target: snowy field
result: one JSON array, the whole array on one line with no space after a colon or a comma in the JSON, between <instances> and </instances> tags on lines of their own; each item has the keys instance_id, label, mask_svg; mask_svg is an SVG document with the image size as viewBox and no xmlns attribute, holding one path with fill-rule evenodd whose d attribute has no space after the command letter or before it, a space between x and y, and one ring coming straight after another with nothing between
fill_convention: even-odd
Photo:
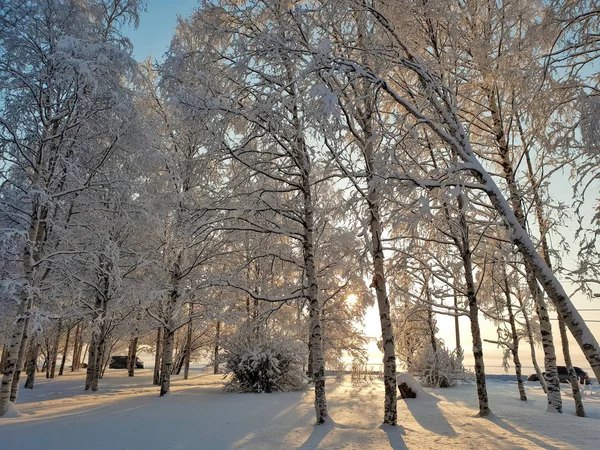
<instances>
[{"instance_id":1,"label":"snowy field","mask_svg":"<svg viewBox=\"0 0 600 450\"><path fill-rule=\"evenodd\" d=\"M135 378L128 378L124 371L109 371L101 382L101 391L96 394L83 393L83 374L68 374L53 381L39 380L34 391L21 389L18 408L22 417L0 420L0 450L30 450L42 448L46 450L105 450L274 449L431 449L452 446L456 448L547 449L600 449L600 395L586 395L584 402L589 418L575 418L572 401L563 394L565 415L545 414L545 398L538 384L527 384L528 403L519 402L516 384L503 381L490 381L488 385L493 416L485 419L477 417L475 385L449 389L426 390L436 396L430 401L398 400L399 427L382 427L383 385L378 381L358 386L352 384L349 377L340 382L328 378L328 399L332 423L314 427L313 395L311 391L273 394L225 394L221 392L222 377L194 372L187 381L175 376L170 397L158 398L156 387L151 386L151 370L141 370Z\"/></svg>"}]
</instances>

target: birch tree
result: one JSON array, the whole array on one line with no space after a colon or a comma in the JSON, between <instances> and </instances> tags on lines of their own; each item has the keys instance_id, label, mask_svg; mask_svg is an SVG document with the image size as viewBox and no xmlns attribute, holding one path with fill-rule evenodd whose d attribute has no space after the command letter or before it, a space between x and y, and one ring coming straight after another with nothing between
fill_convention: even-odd
<instances>
[{"instance_id":1,"label":"birch tree","mask_svg":"<svg viewBox=\"0 0 600 450\"><path fill-rule=\"evenodd\" d=\"M5 414L9 405L9 395L16 367L20 367L19 354L24 355L20 348L26 344L23 336L28 325L28 313L36 295L36 280L39 261L44 257L44 244L51 231L48 219L54 216L58 201L71 198L91 185L103 164L111 157L121 132L128 95L122 83L132 72L131 60L118 31L121 23L137 19L140 2L109 1L97 3L97 9L90 3L64 2L4 2L2 20L0 76L2 80L4 98L0 133L4 148L2 158L8 170L3 171L3 179L21 187L20 204L4 204L5 211L14 217L23 242L20 273L16 278L21 282L15 330L12 336L0 391L0 416ZM101 132L107 132L103 140L96 139Z\"/></svg>"}]
</instances>

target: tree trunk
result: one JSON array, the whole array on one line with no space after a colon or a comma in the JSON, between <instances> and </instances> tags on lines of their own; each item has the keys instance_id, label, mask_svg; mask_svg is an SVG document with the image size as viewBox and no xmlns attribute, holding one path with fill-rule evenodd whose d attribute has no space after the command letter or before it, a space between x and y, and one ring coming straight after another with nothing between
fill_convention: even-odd
<instances>
[{"instance_id":1,"label":"tree trunk","mask_svg":"<svg viewBox=\"0 0 600 450\"><path fill-rule=\"evenodd\" d=\"M2 350L2 355L0 359L0 373L2 373L4 372L4 368L6 361L8 352L8 348L4 343Z\"/></svg>"},{"instance_id":2,"label":"tree trunk","mask_svg":"<svg viewBox=\"0 0 600 450\"><path fill-rule=\"evenodd\" d=\"M420 109L397 93L390 84L379 84L380 88L386 92L415 118L424 122L445 142L458 158L468 165L470 173L481 185L493 207L502 218L510 233L510 238L532 270L534 275L550 299L577 342L598 379L600 379L600 345L571 301L563 286L539 254L529 234L519 222L514 210L504 196L493 178L483 166L473 151L468 135L458 115L455 100L448 97L446 91L441 95L437 84L432 81L437 79L424 64L402 63L417 74L431 106L441 118L441 123L424 116ZM371 80L380 78L365 66L361 68ZM375 20L385 26L385 17L374 15ZM411 56L405 61L411 61L412 56L409 49L405 49Z\"/></svg>"},{"instance_id":3,"label":"tree trunk","mask_svg":"<svg viewBox=\"0 0 600 450\"><path fill-rule=\"evenodd\" d=\"M45 337L45 345L46 351L44 357L43 369L45 369L45 375L46 379L50 379L50 365L51 367L50 361L52 356L52 352L50 343L49 338Z\"/></svg>"},{"instance_id":4,"label":"tree trunk","mask_svg":"<svg viewBox=\"0 0 600 450\"><path fill-rule=\"evenodd\" d=\"M305 298L309 306L309 316L310 338L312 342L312 373L314 382L316 423L321 424L325 422L328 416L325 386L325 379L321 309L319 298L318 278L315 263L314 232L314 208L315 202L313 198L311 179L311 158L306 143L298 106L292 69L286 65L288 84L288 92L292 100L291 110L295 141L290 152L301 174L300 184L303 201L302 219L303 227L303 257L306 285Z\"/></svg>"},{"instance_id":5,"label":"tree trunk","mask_svg":"<svg viewBox=\"0 0 600 450\"><path fill-rule=\"evenodd\" d=\"M130 361L128 369L128 375L129 377L133 377L135 372L137 355L138 339L136 335L132 340L130 346Z\"/></svg>"},{"instance_id":6,"label":"tree trunk","mask_svg":"<svg viewBox=\"0 0 600 450\"><path fill-rule=\"evenodd\" d=\"M541 370L537 361L534 336L529 317L525 309L520 293L517 297L520 307L522 313L524 317L526 331L530 345L530 349L532 362L534 369L544 392L547 393L547 388L545 380Z\"/></svg>"},{"instance_id":7,"label":"tree trunk","mask_svg":"<svg viewBox=\"0 0 600 450\"><path fill-rule=\"evenodd\" d=\"M376 173L374 167L374 138L372 129L373 111L369 107L370 111L361 123L364 132L363 155L367 172L367 201L369 213L369 227L371 238L371 254L373 262L373 275L371 287L375 289L382 333L385 399L384 406L384 424L397 425L397 400L396 363L393 326L391 321L390 304L387 292L387 284L385 270L385 263L382 238L382 226L380 214L380 195L378 189L379 182L376 178Z\"/></svg>"},{"instance_id":8,"label":"tree trunk","mask_svg":"<svg viewBox=\"0 0 600 450\"><path fill-rule=\"evenodd\" d=\"M24 359L25 351L22 347L27 342L23 342L26 335L29 319L28 313L33 305L33 296L29 289L33 287L35 259L34 255L39 249L37 245L40 241L40 231L44 228L41 222L45 217L43 210L39 205L34 205L28 229L26 242L21 260L23 271L23 276L26 283L20 295L13 332L11 337L3 370L2 380L0 386L0 417L5 415L10 405L12 396L16 397L16 391L13 391L13 381L16 373L19 369L19 359L21 350ZM34 179L33 184L35 188L39 179L39 173ZM18 392L18 379L15 385Z\"/></svg>"},{"instance_id":9,"label":"tree trunk","mask_svg":"<svg viewBox=\"0 0 600 450\"><path fill-rule=\"evenodd\" d=\"M427 284L425 286L425 292L427 300L427 318L430 337L430 340L434 354L437 354L437 342L435 336L435 329L433 315L433 311L431 295L429 289L429 285L428 287L429 280L427 280Z\"/></svg>"},{"instance_id":10,"label":"tree trunk","mask_svg":"<svg viewBox=\"0 0 600 450\"><path fill-rule=\"evenodd\" d=\"M28 341L29 327L30 318L28 316L25 320L23 336L19 349L17 360L17 364L14 376L12 382L10 396L10 401L15 404L17 400L20 378L20 376L24 366L26 358Z\"/></svg>"},{"instance_id":11,"label":"tree trunk","mask_svg":"<svg viewBox=\"0 0 600 450\"><path fill-rule=\"evenodd\" d=\"M192 309L190 305L190 313L189 311L190 316L188 325L187 330L186 342L184 360L184 374L183 379L188 381L189 375L189 371L191 359L192 345L193 330L192 315Z\"/></svg>"},{"instance_id":12,"label":"tree trunk","mask_svg":"<svg viewBox=\"0 0 600 450\"><path fill-rule=\"evenodd\" d=\"M61 362L58 375L61 376L63 375L69 344L71 329L73 328L69 327L67 331L66 339Z\"/></svg>"},{"instance_id":13,"label":"tree trunk","mask_svg":"<svg viewBox=\"0 0 600 450\"><path fill-rule=\"evenodd\" d=\"M86 374L85 389L86 391L91 389L93 381L95 377L95 372L100 369L97 367L100 339L98 331L93 331L92 334L88 349L88 361L86 370Z\"/></svg>"},{"instance_id":14,"label":"tree trunk","mask_svg":"<svg viewBox=\"0 0 600 450\"><path fill-rule=\"evenodd\" d=\"M111 345L107 352L107 342L105 339L104 344L102 351L101 368L99 372L98 379L103 379L106 369L108 366L111 358L112 352L113 349L117 341L115 340Z\"/></svg>"},{"instance_id":15,"label":"tree trunk","mask_svg":"<svg viewBox=\"0 0 600 450\"><path fill-rule=\"evenodd\" d=\"M313 362L312 341L312 335L309 329L308 344L308 354L307 371L308 377L311 382L313 381L313 373L314 371L313 366Z\"/></svg>"},{"instance_id":16,"label":"tree trunk","mask_svg":"<svg viewBox=\"0 0 600 450\"><path fill-rule=\"evenodd\" d=\"M469 308L469 314L473 344L473 353L475 364L475 370L479 409L479 415L483 417L488 416L490 412L486 385L485 372L485 368L483 356L483 345L480 330L478 315L479 310L477 301L476 292L472 269L471 252L465 247L462 252L462 256L465 273L465 278L467 293L467 297Z\"/></svg>"},{"instance_id":17,"label":"tree trunk","mask_svg":"<svg viewBox=\"0 0 600 450\"><path fill-rule=\"evenodd\" d=\"M80 332L80 327L81 323L79 322L78 322L75 329L75 334L73 346L71 372L78 370L77 364L78 358L78 353L79 343L81 339Z\"/></svg>"},{"instance_id":18,"label":"tree trunk","mask_svg":"<svg viewBox=\"0 0 600 450\"><path fill-rule=\"evenodd\" d=\"M532 188L536 214L540 233L540 240L542 251L542 255L548 267L552 270L552 265L547 237L549 229L544 212L543 202L540 197L539 191L540 187L537 181L534 173L533 166L530 156L528 146L525 145L525 150L524 152L528 170L528 175ZM558 316L559 330L561 338L563 353L569 376L577 416L585 417L585 412L581 397L578 381L572 364L569 347L568 338L565 325L559 314ZM524 134L519 117L517 115L517 123L521 138L524 138Z\"/></svg>"},{"instance_id":19,"label":"tree trunk","mask_svg":"<svg viewBox=\"0 0 600 450\"><path fill-rule=\"evenodd\" d=\"M106 341L107 327L106 320L103 320L99 330L95 331L92 335L92 340L89 345L89 350L88 365L86 375L86 379L85 390L98 391L98 384L102 374L106 345Z\"/></svg>"},{"instance_id":20,"label":"tree trunk","mask_svg":"<svg viewBox=\"0 0 600 450\"><path fill-rule=\"evenodd\" d=\"M161 355L162 333L163 328L162 326L157 329L156 342L155 362L154 364L153 385L160 385L160 377Z\"/></svg>"},{"instance_id":21,"label":"tree trunk","mask_svg":"<svg viewBox=\"0 0 600 450\"><path fill-rule=\"evenodd\" d=\"M510 348L513 357L513 361L515 366L515 370L520 398L521 401L527 401L527 398L523 383L522 374L522 369L519 356L519 337L517 332L514 314L512 308L512 302L506 270L504 268L504 287L506 299L506 304L509 317L509 322L511 330L512 344Z\"/></svg>"},{"instance_id":22,"label":"tree trunk","mask_svg":"<svg viewBox=\"0 0 600 450\"><path fill-rule=\"evenodd\" d=\"M458 311L458 296L455 289L454 291L453 289L454 306L455 314L454 316L455 332L456 350L462 353L462 351L460 339L459 316Z\"/></svg>"},{"instance_id":23,"label":"tree trunk","mask_svg":"<svg viewBox=\"0 0 600 450\"><path fill-rule=\"evenodd\" d=\"M85 344L85 349L83 352L83 357L82 355L79 359L78 357L78 371L81 366L81 365L86 359L87 354L88 354L90 344L89 342ZM83 346L83 342L82 341L81 346ZM81 355L81 348L79 352Z\"/></svg>"},{"instance_id":24,"label":"tree trunk","mask_svg":"<svg viewBox=\"0 0 600 450\"><path fill-rule=\"evenodd\" d=\"M314 257L314 240L313 236L314 230L313 203L309 175L308 158L305 158L305 173L303 186L304 206L304 230L303 253L307 286L306 297L309 303L310 335L312 343L312 349L313 379L315 387L315 402L316 424L324 423L328 415L326 398L322 332L321 309L318 297L318 283Z\"/></svg>"},{"instance_id":25,"label":"tree trunk","mask_svg":"<svg viewBox=\"0 0 600 450\"><path fill-rule=\"evenodd\" d=\"M170 389L170 380L173 367L173 355L174 333L165 328L164 335L162 357L162 361L160 383L160 395L161 397L169 393Z\"/></svg>"},{"instance_id":26,"label":"tree trunk","mask_svg":"<svg viewBox=\"0 0 600 450\"><path fill-rule=\"evenodd\" d=\"M567 368L576 410L576 415L580 417L585 417L585 411L582 400L581 392L579 388L579 382L572 363L569 346L566 327L559 315L559 328L561 337L563 353L565 361L565 364Z\"/></svg>"},{"instance_id":27,"label":"tree trunk","mask_svg":"<svg viewBox=\"0 0 600 450\"><path fill-rule=\"evenodd\" d=\"M548 411L562 413L562 402L560 390L560 382L556 365L556 354L552 334L552 329L546 304L536 280L531 262L525 258L525 266L526 280L531 294L536 304L536 311L539 318L542 337L542 344L544 352L545 376L547 387ZM522 205L522 196L518 187L509 148L503 126L498 105L496 99L495 90L485 87L488 94L489 108L492 117L494 132L498 146L498 152L501 159L499 163L503 171L509 192L509 200L516 218L521 227L525 230L526 220Z\"/></svg>"},{"instance_id":28,"label":"tree trunk","mask_svg":"<svg viewBox=\"0 0 600 450\"><path fill-rule=\"evenodd\" d=\"M214 363L213 372L215 375L219 373L219 350L220 342L221 322L217 321L216 327L215 340L213 355L213 359Z\"/></svg>"},{"instance_id":29,"label":"tree trunk","mask_svg":"<svg viewBox=\"0 0 600 450\"><path fill-rule=\"evenodd\" d=\"M62 332L62 318L59 318L58 322L58 326L57 333L55 340L52 346L52 353L50 373L50 378L55 378L56 369L60 339Z\"/></svg>"},{"instance_id":30,"label":"tree trunk","mask_svg":"<svg viewBox=\"0 0 600 450\"><path fill-rule=\"evenodd\" d=\"M24 388L29 389L33 389L35 380L35 376L37 368L37 363L38 355L41 344L38 339L34 338L30 345L30 349L28 353L26 369L27 377Z\"/></svg>"},{"instance_id":31,"label":"tree trunk","mask_svg":"<svg viewBox=\"0 0 600 450\"><path fill-rule=\"evenodd\" d=\"M181 278L181 266L184 254L184 250L180 249L171 269L171 276L170 280L171 288L169 295L168 314L167 325L164 330L161 371L160 384L160 397L168 394L170 387L170 379L173 372L173 358L175 327L173 322L178 300L180 295L179 290L179 285Z\"/></svg>"}]
</instances>

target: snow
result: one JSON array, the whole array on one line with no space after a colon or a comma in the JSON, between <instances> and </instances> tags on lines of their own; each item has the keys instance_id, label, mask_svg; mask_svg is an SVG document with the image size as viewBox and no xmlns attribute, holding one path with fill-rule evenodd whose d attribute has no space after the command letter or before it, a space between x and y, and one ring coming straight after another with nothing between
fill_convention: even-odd
<instances>
[{"instance_id":1,"label":"snow","mask_svg":"<svg viewBox=\"0 0 600 450\"><path fill-rule=\"evenodd\" d=\"M3 417L6 418L17 418L21 417L21 415L14 405L14 403L10 402L9 405L7 412Z\"/></svg>"},{"instance_id":2,"label":"snow","mask_svg":"<svg viewBox=\"0 0 600 450\"><path fill-rule=\"evenodd\" d=\"M397 376L397 384L405 383L416 395L419 401L436 400L438 399L435 396L425 391L418 381L409 373L402 373ZM402 399L404 400L411 401L415 399Z\"/></svg>"},{"instance_id":3,"label":"snow","mask_svg":"<svg viewBox=\"0 0 600 450\"><path fill-rule=\"evenodd\" d=\"M0 448L60 450L154 449L274 449L278 448L327 449L405 449L439 448L445 444L459 448L525 448L596 449L600 422L600 395L586 395L584 401L589 418L576 418L573 403L567 396L567 385L563 386L564 414L545 414L546 399L538 383L526 384L529 402L520 402L516 384L504 381L488 380L491 409L495 412L490 418L477 418L477 399L474 384L445 389L426 389L438 401L398 401L398 427L382 426L384 393L381 381L356 387L348 377L337 383L332 377L327 379L330 422L314 427L313 393L309 391L271 394L228 394L222 392L222 376L203 374L195 370L186 382L179 376L173 376L172 396L159 399L157 387L151 385L152 372L146 369L129 379L123 371L108 371L97 394L85 393L82 388L84 374L68 374L56 380L39 379L34 390L21 390L18 406L22 417L0 419Z\"/></svg>"}]
</instances>

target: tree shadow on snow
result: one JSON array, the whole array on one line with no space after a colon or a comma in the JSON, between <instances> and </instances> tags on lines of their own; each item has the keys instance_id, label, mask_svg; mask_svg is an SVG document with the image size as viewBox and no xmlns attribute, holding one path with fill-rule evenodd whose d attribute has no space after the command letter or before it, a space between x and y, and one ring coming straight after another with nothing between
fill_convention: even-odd
<instances>
[{"instance_id":1,"label":"tree shadow on snow","mask_svg":"<svg viewBox=\"0 0 600 450\"><path fill-rule=\"evenodd\" d=\"M297 450L305 450L318 448L319 445L327 435L330 431L338 426L334 421L328 418L326 422L322 424L318 425L314 424L313 430L310 435L307 439Z\"/></svg>"},{"instance_id":2,"label":"tree shadow on snow","mask_svg":"<svg viewBox=\"0 0 600 450\"><path fill-rule=\"evenodd\" d=\"M520 437L542 448L553 450L560 450L560 447L554 446L535 437L520 431L497 416L493 413L484 418L490 421L512 434Z\"/></svg>"},{"instance_id":3,"label":"tree shadow on snow","mask_svg":"<svg viewBox=\"0 0 600 450\"><path fill-rule=\"evenodd\" d=\"M399 426L381 425L380 427L386 434L390 444L390 447L394 450L407 450L408 448L404 442L403 437L406 434L403 427Z\"/></svg>"},{"instance_id":4,"label":"tree shadow on snow","mask_svg":"<svg viewBox=\"0 0 600 450\"><path fill-rule=\"evenodd\" d=\"M413 399L405 399L406 406L415 419L423 428L440 435L451 437L457 436L457 434L447 420L441 411L438 406L439 399L433 396L425 400Z\"/></svg>"},{"instance_id":5,"label":"tree shadow on snow","mask_svg":"<svg viewBox=\"0 0 600 450\"><path fill-rule=\"evenodd\" d=\"M357 426L345 425L337 423L328 417L325 423L318 425L314 425L312 432L305 442L297 450L303 450L316 449L330 432L334 429L346 430L349 434L358 430ZM389 440L390 446L393 450L407 450L408 448L404 443L402 435L405 435L404 428L400 426L381 425L379 428L385 432ZM347 435L342 437L344 441L352 442Z\"/></svg>"}]
</instances>

